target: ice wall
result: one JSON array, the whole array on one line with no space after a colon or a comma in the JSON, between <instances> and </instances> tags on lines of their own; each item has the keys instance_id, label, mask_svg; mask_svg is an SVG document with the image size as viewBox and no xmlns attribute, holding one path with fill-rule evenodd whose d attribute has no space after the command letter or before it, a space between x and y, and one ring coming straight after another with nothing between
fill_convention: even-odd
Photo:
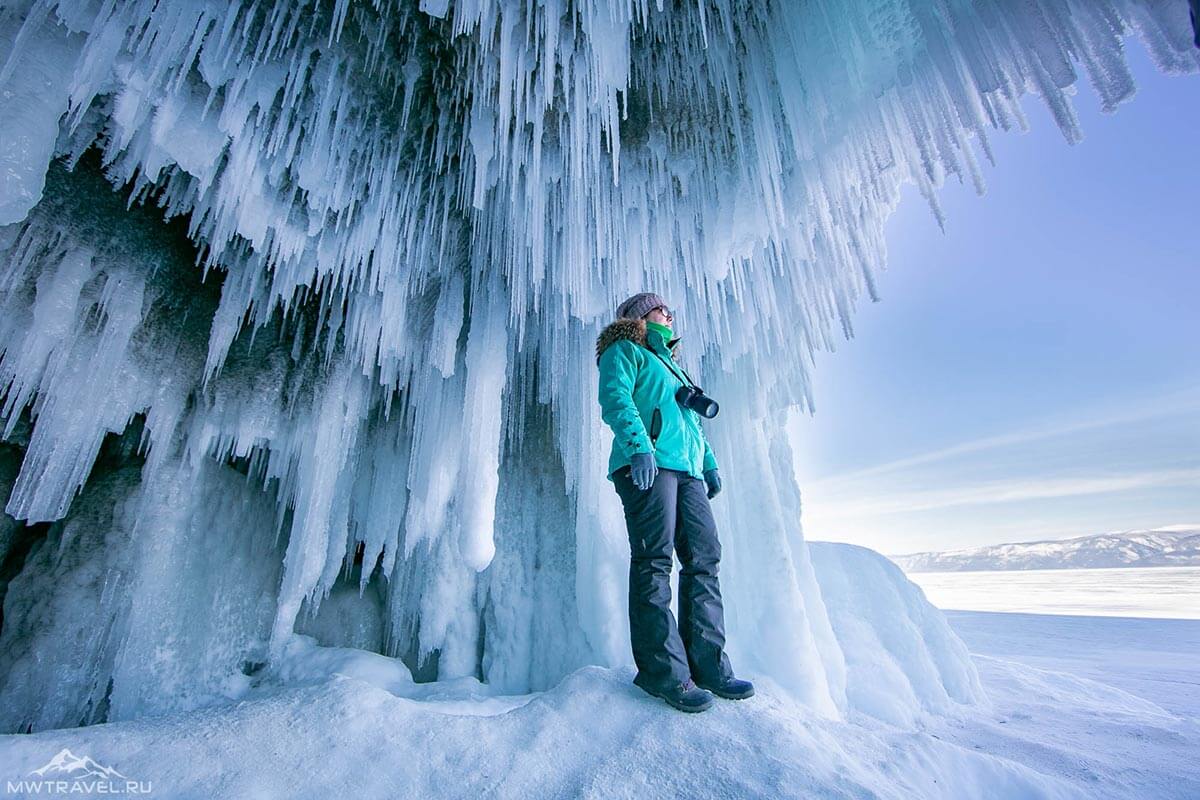
<instances>
[{"instance_id":1,"label":"ice wall","mask_svg":"<svg viewBox=\"0 0 1200 800\"><path fill-rule=\"evenodd\" d=\"M42 671L0 688L7 730L206 703L282 654L295 629L405 657L418 679L475 675L514 690L545 688L575 665L626 662L624 527L603 467L611 439L599 420L592 341L621 298L650 288L678 307L686 363L726 410L706 427L729 487L715 503L726 555L723 569L734 663L769 673L821 711L837 714L855 680L807 554L784 430L787 406L808 406L811 353L849 332L852 309L884 262L882 227L904 181L916 182L937 214L935 188L950 176L982 186L977 163L992 131L1024 127L1021 95L1040 94L1069 142L1080 137L1068 97L1085 76L1110 109L1134 92L1122 52L1132 34L1168 73L1197 71L1187 4L1181 0L845 0L838 2L406 1L33 1L0 3L0 383L4 437L23 460L7 494L4 545L13 580L6 590L0 668L10 677L39 657ZM82 607L108 632L102 642L74 636ZM109 505L108 523L71 537L65 531ZM118 433L138 440L121 458L101 459ZM110 485L136 466L137 488Z\"/></svg>"}]
</instances>

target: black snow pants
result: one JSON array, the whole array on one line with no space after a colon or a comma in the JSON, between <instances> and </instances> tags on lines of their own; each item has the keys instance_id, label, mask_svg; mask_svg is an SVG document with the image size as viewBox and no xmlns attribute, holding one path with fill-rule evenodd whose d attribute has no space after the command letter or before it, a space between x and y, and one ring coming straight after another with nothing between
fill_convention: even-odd
<instances>
[{"instance_id":1,"label":"black snow pants","mask_svg":"<svg viewBox=\"0 0 1200 800\"><path fill-rule=\"evenodd\" d=\"M638 673L633 682L646 690L662 689L693 678L699 683L713 685L734 674L725 652L723 608L717 575L721 551L704 481L681 471L659 468L653 485L645 492L634 485L627 465L613 474L615 487L623 505L631 549L629 584L629 611L632 649ZM673 549L680 558L678 626L671 610L671 578Z\"/></svg>"}]
</instances>

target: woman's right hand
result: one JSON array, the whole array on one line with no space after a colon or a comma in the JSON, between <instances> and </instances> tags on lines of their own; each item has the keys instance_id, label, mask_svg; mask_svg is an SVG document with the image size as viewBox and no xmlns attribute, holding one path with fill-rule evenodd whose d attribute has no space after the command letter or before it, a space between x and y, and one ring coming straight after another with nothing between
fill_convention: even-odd
<instances>
[{"instance_id":1,"label":"woman's right hand","mask_svg":"<svg viewBox=\"0 0 1200 800\"><path fill-rule=\"evenodd\" d=\"M658 470L654 457L652 453L634 453L631 458L631 478L636 487L644 491L649 489L654 483Z\"/></svg>"}]
</instances>

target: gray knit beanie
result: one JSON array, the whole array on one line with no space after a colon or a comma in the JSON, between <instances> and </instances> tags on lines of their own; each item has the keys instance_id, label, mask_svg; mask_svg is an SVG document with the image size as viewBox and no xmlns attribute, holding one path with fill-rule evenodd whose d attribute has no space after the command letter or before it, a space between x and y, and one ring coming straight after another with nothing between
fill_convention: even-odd
<instances>
[{"instance_id":1,"label":"gray knit beanie","mask_svg":"<svg viewBox=\"0 0 1200 800\"><path fill-rule=\"evenodd\" d=\"M662 297L655 293L643 292L635 295L627 299L618 306L616 314L617 318L625 318L640 319L655 307L668 305Z\"/></svg>"}]
</instances>

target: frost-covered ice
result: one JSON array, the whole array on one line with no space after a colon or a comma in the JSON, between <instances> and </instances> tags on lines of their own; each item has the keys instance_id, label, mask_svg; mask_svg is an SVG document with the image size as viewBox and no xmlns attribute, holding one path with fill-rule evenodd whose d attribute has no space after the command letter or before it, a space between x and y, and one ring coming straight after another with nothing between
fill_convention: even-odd
<instances>
[{"instance_id":1,"label":"frost-covered ice","mask_svg":"<svg viewBox=\"0 0 1200 800\"><path fill-rule=\"evenodd\" d=\"M935 189L949 177L981 185L977 160L993 131L1023 128L1022 95L1040 94L1070 142L1080 138L1069 96L1085 79L1111 109L1134 93L1123 48L1139 41L1165 72L1192 73L1200 66L1185 3L1142 0L735 2L690 3L367 1L118 2L19 0L0 4L0 496L4 497L5 616L0 634L0 721L7 732L141 718L236 702L256 674L282 674L297 636L400 659L416 683L475 681L507 694L549 689L587 664L619 667L629 659L624 605L627 545L618 501L603 475L610 440L598 416L592 342L620 298L651 288L678 306L688 366L726 411L706 427L727 481L715 507L725 553L722 578L733 662L830 721L861 712L899 722L975 701L969 661L907 584L893 581L873 596L850 573L896 577L866 556L826 559L818 576L804 540L785 427L789 406L811 406L807 373L814 349L832 347L884 262L882 229L905 181L915 182L938 214Z\"/></svg>"}]
</instances>

